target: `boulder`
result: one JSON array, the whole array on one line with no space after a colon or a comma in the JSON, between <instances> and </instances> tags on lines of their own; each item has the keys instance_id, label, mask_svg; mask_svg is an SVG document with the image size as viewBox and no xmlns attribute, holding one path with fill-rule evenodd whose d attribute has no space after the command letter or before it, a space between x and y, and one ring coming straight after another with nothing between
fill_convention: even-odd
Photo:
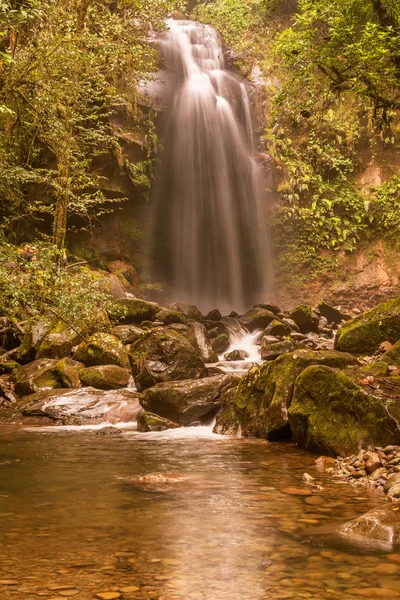
<instances>
[{"instance_id":1,"label":"boulder","mask_svg":"<svg viewBox=\"0 0 400 600\"><path fill-rule=\"evenodd\" d=\"M196 379L207 376L206 366L199 354L186 338L178 332L169 329L155 328L144 333L139 340L130 347L130 357L132 370L138 390L142 391L158 383L175 380Z\"/></svg>"},{"instance_id":2,"label":"boulder","mask_svg":"<svg viewBox=\"0 0 400 600\"><path fill-rule=\"evenodd\" d=\"M108 390L126 388L131 377L130 370L122 368L116 365L99 365L86 368L80 371L80 379L83 384L97 389Z\"/></svg>"},{"instance_id":3,"label":"boulder","mask_svg":"<svg viewBox=\"0 0 400 600\"><path fill-rule=\"evenodd\" d=\"M48 318L44 318L39 321L33 326L31 331L27 331L23 338L20 348L16 356L18 361L25 363L35 360L37 351L41 342L45 336L52 328L54 323L54 319Z\"/></svg>"},{"instance_id":4,"label":"boulder","mask_svg":"<svg viewBox=\"0 0 400 600\"><path fill-rule=\"evenodd\" d=\"M340 527L339 532L344 535L359 538L371 541L388 543L392 545L396 545L400 543L400 512L397 505L385 505L374 509Z\"/></svg>"},{"instance_id":5,"label":"boulder","mask_svg":"<svg viewBox=\"0 0 400 600\"><path fill-rule=\"evenodd\" d=\"M70 356L74 347L81 343L82 337L75 331L69 328L63 321L59 321L49 332L45 334L38 347L36 358L62 358Z\"/></svg>"},{"instance_id":6,"label":"boulder","mask_svg":"<svg viewBox=\"0 0 400 600\"><path fill-rule=\"evenodd\" d=\"M182 324L186 324L187 318L180 312L167 309L163 309L156 313L155 318L158 321L166 325L178 323Z\"/></svg>"},{"instance_id":7,"label":"boulder","mask_svg":"<svg viewBox=\"0 0 400 600\"><path fill-rule=\"evenodd\" d=\"M70 358L66 357L57 362L52 369L58 381L57 387L62 388L80 388L80 380L79 373L84 367L83 363L77 361Z\"/></svg>"},{"instance_id":8,"label":"boulder","mask_svg":"<svg viewBox=\"0 0 400 600\"><path fill-rule=\"evenodd\" d=\"M288 326L291 330L291 333L295 332L300 333L300 329L299 327L294 320L286 317L284 317L281 322Z\"/></svg>"},{"instance_id":9,"label":"boulder","mask_svg":"<svg viewBox=\"0 0 400 600\"><path fill-rule=\"evenodd\" d=\"M276 319L275 314L267 309L259 307L258 309L257 307L252 309L237 319L239 322L251 332L252 332L258 329L264 329L272 322Z\"/></svg>"},{"instance_id":10,"label":"boulder","mask_svg":"<svg viewBox=\"0 0 400 600\"><path fill-rule=\"evenodd\" d=\"M288 409L292 400L294 383L298 376L304 369L313 364L323 364L334 367L342 368L347 365L356 364L357 360L349 354L332 351L315 351L304 349L299 349L294 352L280 356L275 360L252 368L241 380L234 394L223 403L222 409L217 418L214 432L225 434L237 434L240 430L245 437L260 437L272 440L287 437L290 433L288 417Z\"/></svg>"},{"instance_id":11,"label":"boulder","mask_svg":"<svg viewBox=\"0 0 400 600\"><path fill-rule=\"evenodd\" d=\"M58 361L55 359L39 359L14 370L12 374L12 379L15 385L14 389L17 395L21 396L25 396L42 390L51 389L59 387L59 381L57 376L52 369Z\"/></svg>"},{"instance_id":12,"label":"boulder","mask_svg":"<svg viewBox=\"0 0 400 600\"><path fill-rule=\"evenodd\" d=\"M372 354L378 350L381 342L388 341L394 344L400 339L400 299L394 299L379 305L372 309L345 323L338 331L335 340L335 348L342 351L358 354Z\"/></svg>"},{"instance_id":13,"label":"boulder","mask_svg":"<svg viewBox=\"0 0 400 600\"><path fill-rule=\"evenodd\" d=\"M367 393L343 372L324 365L307 367L297 378L294 389L293 400L289 409L289 421L294 441L302 448L323 454L347 456L358 453L361 448L373 449L377 446L383 446L400 443L400 433L396 420L381 398L375 397ZM398 406L392 406L398 414L400 411L400 401L397 399Z\"/></svg>"},{"instance_id":14,"label":"boulder","mask_svg":"<svg viewBox=\"0 0 400 600\"><path fill-rule=\"evenodd\" d=\"M143 410L139 403L139 394L133 390L117 390L105 391L92 388L82 388L78 390L68 390L64 389L40 392L30 397L31 404L23 409L23 414L27 416L45 416L55 420L64 420L72 418L79 419L83 422L93 419L106 420L112 423L135 421Z\"/></svg>"},{"instance_id":15,"label":"boulder","mask_svg":"<svg viewBox=\"0 0 400 600\"><path fill-rule=\"evenodd\" d=\"M162 308L161 306L156 303L134 298L123 298L116 301L116 305L123 307L125 313L119 320L123 323L129 323L139 324L146 320L153 320L155 316Z\"/></svg>"},{"instance_id":16,"label":"boulder","mask_svg":"<svg viewBox=\"0 0 400 600\"><path fill-rule=\"evenodd\" d=\"M197 380L189 380L161 383L143 392L141 396L141 404L146 411L150 411L181 425L187 426L194 422L204 418L211 418L219 408L223 394L230 388L237 385L238 381L237 375L226 374Z\"/></svg>"},{"instance_id":17,"label":"boulder","mask_svg":"<svg viewBox=\"0 0 400 600\"><path fill-rule=\"evenodd\" d=\"M180 303L174 303L168 306L168 310L178 311L182 313L187 319L191 319L197 321L202 321L202 314L196 306L188 304Z\"/></svg>"},{"instance_id":18,"label":"boulder","mask_svg":"<svg viewBox=\"0 0 400 600\"><path fill-rule=\"evenodd\" d=\"M197 322L193 322L189 328L187 334L187 338L192 345L198 352L203 360L207 363L214 363L218 361L218 356L214 351L210 341L206 327L202 324Z\"/></svg>"},{"instance_id":19,"label":"boulder","mask_svg":"<svg viewBox=\"0 0 400 600\"><path fill-rule=\"evenodd\" d=\"M275 304L266 302L267 303L259 303L255 304L253 308L262 308L267 310L275 314L276 315L281 312L280 308Z\"/></svg>"},{"instance_id":20,"label":"boulder","mask_svg":"<svg viewBox=\"0 0 400 600\"><path fill-rule=\"evenodd\" d=\"M229 335L225 334L221 334L216 337L211 339L211 343L213 351L218 355L223 353L224 352L229 348L230 344L230 340Z\"/></svg>"},{"instance_id":21,"label":"boulder","mask_svg":"<svg viewBox=\"0 0 400 600\"><path fill-rule=\"evenodd\" d=\"M224 359L227 361L243 361L249 358L249 353L244 350L236 349L224 355Z\"/></svg>"},{"instance_id":22,"label":"boulder","mask_svg":"<svg viewBox=\"0 0 400 600\"><path fill-rule=\"evenodd\" d=\"M213 321L220 321L222 318L222 316L219 310L217 309L213 309L207 314L206 319Z\"/></svg>"},{"instance_id":23,"label":"boulder","mask_svg":"<svg viewBox=\"0 0 400 600\"><path fill-rule=\"evenodd\" d=\"M350 320L350 317L342 313L337 309L323 301L318 304L318 309L321 315L326 318L328 323L333 323L340 324L344 320Z\"/></svg>"},{"instance_id":24,"label":"boulder","mask_svg":"<svg viewBox=\"0 0 400 600\"><path fill-rule=\"evenodd\" d=\"M303 304L298 306L291 312L290 317L297 325L302 333L314 332L318 332L319 318L317 314L313 312L311 306Z\"/></svg>"},{"instance_id":25,"label":"boulder","mask_svg":"<svg viewBox=\"0 0 400 600\"><path fill-rule=\"evenodd\" d=\"M269 336L267 335L276 336L286 336L290 335L291 331L292 331L290 327L282 322L276 319L270 323L265 329L264 331L264 335Z\"/></svg>"},{"instance_id":26,"label":"boulder","mask_svg":"<svg viewBox=\"0 0 400 600\"><path fill-rule=\"evenodd\" d=\"M119 366L125 369L129 369L130 365L128 355L122 342L116 337L110 334L99 332L92 335L87 342L82 342L76 350L73 356L74 359L84 363L87 366L106 365L106 364Z\"/></svg>"},{"instance_id":27,"label":"boulder","mask_svg":"<svg viewBox=\"0 0 400 600\"><path fill-rule=\"evenodd\" d=\"M169 420L147 411L145 411L139 415L137 423L137 430L140 432L145 432L164 431L170 429L180 428L180 425Z\"/></svg>"},{"instance_id":28,"label":"boulder","mask_svg":"<svg viewBox=\"0 0 400 600\"><path fill-rule=\"evenodd\" d=\"M292 352L298 348L301 348L300 344L297 343L291 340L287 340L274 342L268 342L268 338L263 337L261 345L261 359L269 361L274 360L283 354Z\"/></svg>"},{"instance_id":29,"label":"boulder","mask_svg":"<svg viewBox=\"0 0 400 600\"><path fill-rule=\"evenodd\" d=\"M400 341L398 341L388 350L381 356L381 360L388 364L393 365L400 365Z\"/></svg>"},{"instance_id":30,"label":"boulder","mask_svg":"<svg viewBox=\"0 0 400 600\"><path fill-rule=\"evenodd\" d=\"M144 332L142 329L136 326L127 324L128 325L120 325L116 326L111 329L110 333L119 339L125 344L131 344L138 340Z\"/></svg>"}]
</instances>

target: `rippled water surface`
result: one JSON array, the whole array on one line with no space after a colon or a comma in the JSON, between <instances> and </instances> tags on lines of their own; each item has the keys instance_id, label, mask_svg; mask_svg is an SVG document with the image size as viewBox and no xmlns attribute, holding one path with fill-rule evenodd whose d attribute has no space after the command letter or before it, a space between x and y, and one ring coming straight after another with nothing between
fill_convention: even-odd
<instances>
[{"instance_id":1,"label":"rippled water surface","mask_svg":"<svg viewBox=\"0 0 400 600\"><path fill-rule=\"evenodd\" d=\"M332 482L329 476L315 469L313 456L286 445L270 444L260 441L230 439L207 435L200 429L189 437L182 431L169 434L138 434L127 431L121 436L102 437L90 431L23 430L5 426L0 433L0 515L2 525L0 535L0 598L61 598L92 599L100 592L114 592L114 597L124 599L245 600L299 598L355 598L358 589L381 588L386 597L400 597L400 578L395 569L400 573L400 555L387 550L353 546L334 535L335 527L381 503L383 498L375 493ZM324 489L317 491L301 482L304 471L310 473Z\"/></svg>"}]
</instances>

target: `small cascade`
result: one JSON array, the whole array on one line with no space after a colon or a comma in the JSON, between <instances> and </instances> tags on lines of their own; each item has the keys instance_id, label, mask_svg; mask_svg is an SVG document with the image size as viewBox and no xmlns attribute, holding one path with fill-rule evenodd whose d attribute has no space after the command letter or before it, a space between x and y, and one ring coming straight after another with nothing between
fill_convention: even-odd
<instances>
[{"instance_id":1,"label":"small cascade","mask_svg":"<svg viewBox=\"0 0 400 600\"><path fill-rule=\"evenodd\" d=\"M271 292L271 272L266 213L266 200L263 196L259 169L254 158L254 143L250 104L246 86L241 79L225 70L223 54L215 31L210 27L190 21L169 20L166 34L159 44L167 73L166 116L161 136L163 149L161 173L153 191L148 229L149 245L148 253L151 279L166 283L173 298L184 302L196 304L204 313L217 306L226 314L233 310L241 312Z\"/></svg>"},{"instance_id":2,"label":"small cascade","mask_svg":"<svg viewBox=\"0 0 400 600\"><path fill-rule=\"evenodd\" d=\"M230 337L230 345L227 351L219 356L219 361L216 365L227 373L231 372L241 375L246 373L253 365L258 364L261 360L261 348L258 342L261 331L259 330L251 333L235 319L224 317L222 321L229 331ZM248 355L244 360L226 360L224 356L236 350L243 351Z\"/></svg>"}]
</instances>

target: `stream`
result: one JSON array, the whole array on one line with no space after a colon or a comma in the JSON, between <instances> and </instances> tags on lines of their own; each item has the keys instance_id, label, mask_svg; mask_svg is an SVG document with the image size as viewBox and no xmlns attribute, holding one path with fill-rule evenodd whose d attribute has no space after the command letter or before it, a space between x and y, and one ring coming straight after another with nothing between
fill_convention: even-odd
<instances>
[{"instance_id":1,"label":"stream","mask_svg":"<svg viewBox=\"0 0 400 600\"><path fill-rule=\"evenodd\" d=\"M242 600L306 598L354 598L355 589L370 595L369 588L379 588L385 598L400 595L400 580L395 573L400 564L400 555L389 548L357 545L335 534L335 529L344 522L382 503L382 496L376 492L332 481L330 475L318 470L314 463L316 457L287 444L272 444L259 440L235 439L214 435L205 427L141 434L126 428L120 436L101 436L90 430L73 427L27 427L3 425L0 434L0 514L1 518L0 599L69 598L88 600L108 591L104 598L176 600ZM315 478L310 486L301 481L305 471Z\"/></svg>"}]
</instances>

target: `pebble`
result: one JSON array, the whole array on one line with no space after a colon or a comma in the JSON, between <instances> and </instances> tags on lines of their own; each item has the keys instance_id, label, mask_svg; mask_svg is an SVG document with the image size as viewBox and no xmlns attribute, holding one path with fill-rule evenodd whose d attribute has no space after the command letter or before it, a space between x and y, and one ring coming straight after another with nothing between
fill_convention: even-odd
<instances>
[{"instance_id":1,"label":"pebble","mask_svg":"<svg viewBox=\"0 0 400 600\"><path fill-rule=\"evenodd\" d=\"M117 600L122 597L120 592L109 591L105 591L107 592L99 592L95 594L95 598L101 600Z\"/></svg>"}]
</instances>

